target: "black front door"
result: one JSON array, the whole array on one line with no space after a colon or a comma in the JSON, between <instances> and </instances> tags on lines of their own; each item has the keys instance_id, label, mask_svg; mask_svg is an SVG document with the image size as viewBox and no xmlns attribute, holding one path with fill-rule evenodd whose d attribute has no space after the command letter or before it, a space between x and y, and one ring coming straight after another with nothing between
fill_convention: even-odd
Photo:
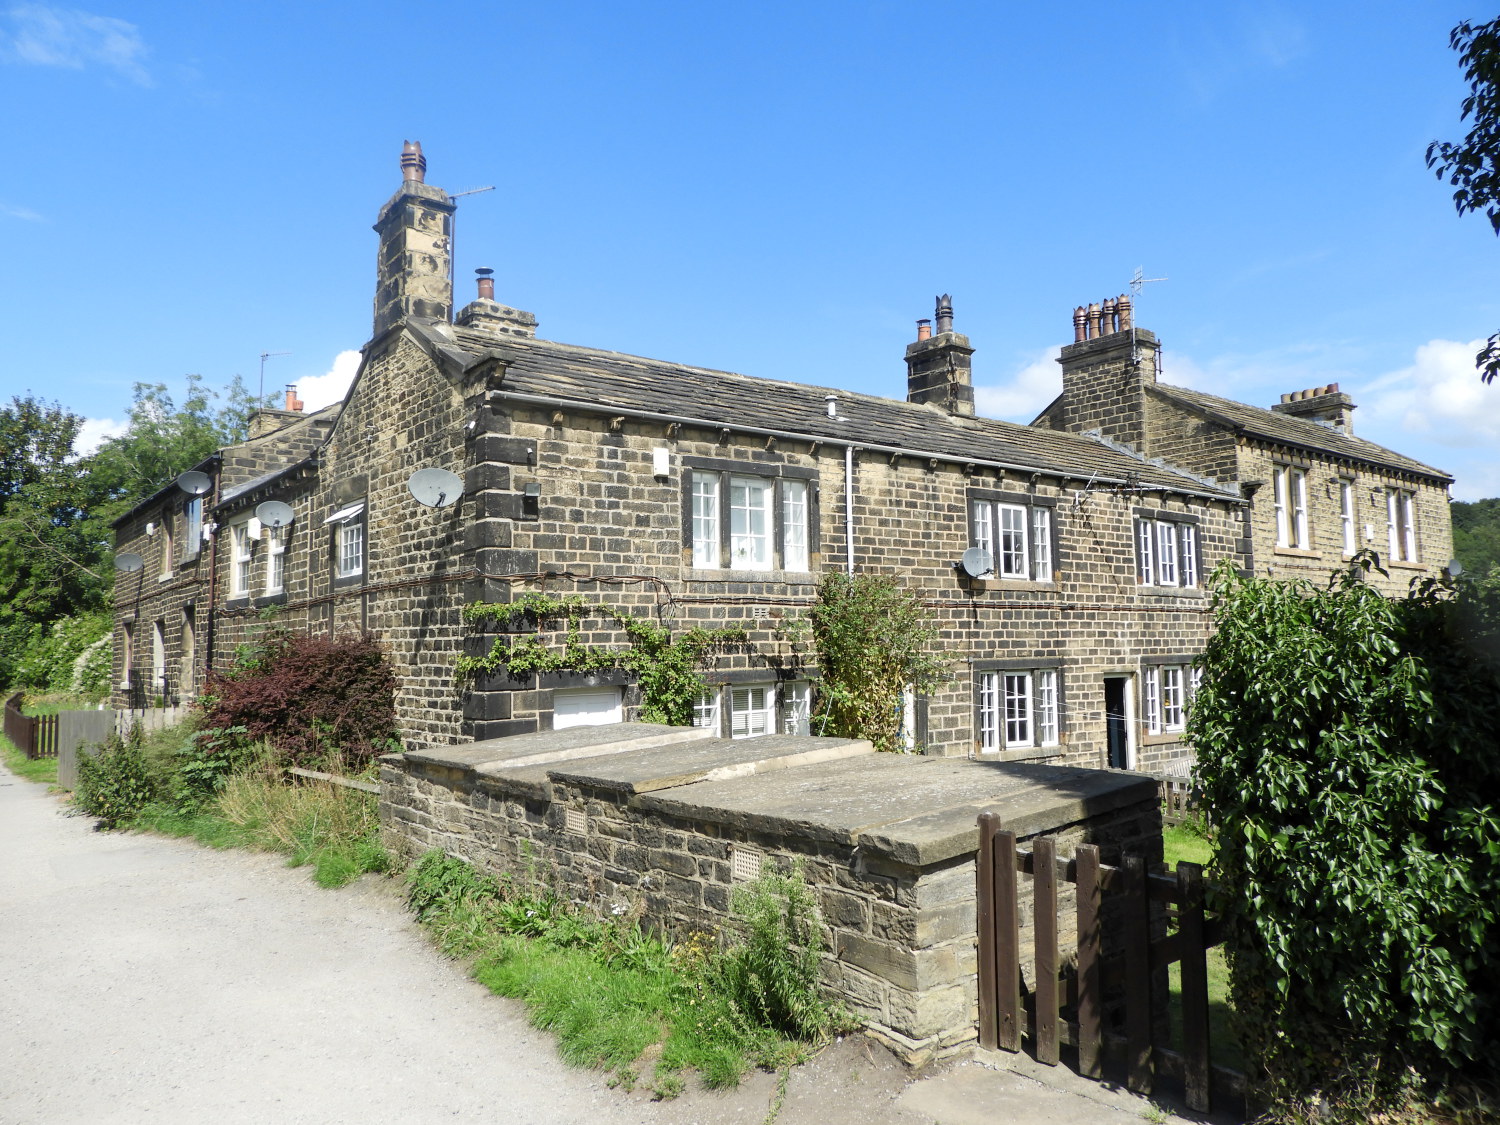
<instances>
[{"instance_id":1,"label":"black front door","mask_svg":"<svg viewBox=\"0 0 1500 1125\"><path fill-rule=\"evenodd\" d=\"M1128 679L1124 677L1106 677L1104 681L1107 748L1109 768L1128 769L1128 754L1129 736L1127 706L1127 691Z\"/></svg>"}]
</instances>

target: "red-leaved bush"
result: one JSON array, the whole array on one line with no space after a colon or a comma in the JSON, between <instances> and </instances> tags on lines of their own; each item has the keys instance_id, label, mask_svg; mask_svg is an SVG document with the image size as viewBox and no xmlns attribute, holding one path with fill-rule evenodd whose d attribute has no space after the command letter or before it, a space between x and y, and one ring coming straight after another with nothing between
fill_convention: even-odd
<instances>
[{"instance_id":1,"label":"red-leaved bush","mask_svg":"<svg viewBox=\"0 0 1500 1125\"><path fill-rule=\"evenodd\" d=\"M345 635L333 640L278 629L263 638L252 659L230 673L210 673L203 703L203 726L215 728L243 727L250 739L269 741L294 764L312 765L338 752L356 766L392 749L397 730L394 702L396 680L382 649L371 635Z\"/></svg>"}]
</instances>

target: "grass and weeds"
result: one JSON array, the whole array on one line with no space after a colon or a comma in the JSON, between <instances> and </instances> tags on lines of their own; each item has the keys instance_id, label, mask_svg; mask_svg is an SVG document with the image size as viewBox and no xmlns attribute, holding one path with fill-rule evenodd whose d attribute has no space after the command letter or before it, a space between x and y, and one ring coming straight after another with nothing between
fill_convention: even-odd
<instances>
[{"instance_id":1,"label":"grass and weeds","mask_svg":"<svg viewBox=\"0 0 1500 1125\"><path fill-rule=\"evenodd\" d=\"M142 830L191 839L215 848L239 847L287 855L290 866L312 865L316 883L328 887L342 886L364 873L389 871L391 859L379 842L376 795L321 781L288 781L277 753L263 744L254 744L237 731L199 731L188 722L142 736L137 730L127 739L112 739L96 756L80 758L80 776L74 802L81 811L99 818L101 827Z\"/></svg>"},{"instance_id":2,"label":"grass and weeds","mask_svg":"<svg viewBox=\"0 0 1500 1125\"><path fill-rule=\"evenodd\" d=\"M408 877L408 905L439 947L450 955L472 959L474 977L496 993L523 1000L533 1023L557 1034L561 1056L572 1064L610 1070L612 1084L628 1087L645 1080L660 1098L681 1092L686 1074L695 1071L710 1088L733 1086L752 1067L772 1069L798 1061L846 1021L817 991L817 965L822 946L821 926L811 894L799 874L770 875L736 890L733 909L742 936L727 942L700 932L673 941L642 930L638 907L569 901L537 880L497 880L434 850L416 863Z\"/></svg>"},{"instance_id":3,"label":"grass and weeds","mask_svg":"<svg viewBox=\"0 0 1500 1125\"><path fill-rule=\"evenodd\" d=\"M57 781L57 762L55 758L30 759L8 739L0 735L0 758L11 772L22 779L42 784L55 785Z\"/></svg>"}]
</instances>

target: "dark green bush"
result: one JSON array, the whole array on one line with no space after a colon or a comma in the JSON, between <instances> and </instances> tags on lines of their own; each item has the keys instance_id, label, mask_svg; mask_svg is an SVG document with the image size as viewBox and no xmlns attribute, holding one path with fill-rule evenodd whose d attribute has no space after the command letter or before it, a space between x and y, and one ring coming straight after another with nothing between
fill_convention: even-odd
<instances>
[{"instance_id":1,"label":"dark green bush","mask_svg":"<svg viewBox=\"0 0 1500 1125\"><path fill-rule=\"evenodd\" d=\"M1487 1072L1500 1039L1500 679L1500 583L1461 583L1456 590L1428 582L1406 599L1388 599L1349 574L1329 588L1238 577L1225 566L1214 577L1216 631L1206 650L1189 728L1198 754L1196 778L1215 826L1214 861L1222 888L1233 1001L1255 1076L1272 1106L1334 1105L1358 1120L1412 1096L1413 1074L1440 1086Z\"/></svg>"},{"instance_id":2,"label":"dark green bush","mask_svg":"<svg viewBox=\"0 0 1500 1125\"><path fill-rule=\"evenodd\" d=\"M125 740L112 733L97 754L80 754L78 761L78 782L74 794L74 805L85 813L98 818L100 827L112 829L133 820L156 796L156 785L143 749L140 728L136 725Z\"/></svg>"}]
</instances>

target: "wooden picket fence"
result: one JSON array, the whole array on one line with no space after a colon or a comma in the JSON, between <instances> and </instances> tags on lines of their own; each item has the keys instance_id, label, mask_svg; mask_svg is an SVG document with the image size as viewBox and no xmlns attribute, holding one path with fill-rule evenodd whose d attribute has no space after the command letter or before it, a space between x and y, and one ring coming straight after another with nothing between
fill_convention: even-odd
<instances>
[{"instance_id":1,"label":"wooden picket fence","mask_svg":"<svg viewBox=\"0 0 1500 1125\"><path fill-rule=\"evenodd\" d=\"M3 729L5 737L30 760L56 757L58 753L58 715L34 717L25 715L22 710L24 694L16 693L5 701L3 715Z\"/></svg>"},{"instance_id":2,"label":"wooden picket fence","mask_svg":"<svg viewBox=\"0 0 1500 1125\"><path fill-rule=\"evenodd\" d=\"M1174 877L1149 873L1141 857L1126 857L1120 867L1102 864L1097 845L1078 845L1073 859L1059 860L1055 838L1035 837L1029 850L1019 848L1014 832L1000 830L998 813L980 813L977 864L978 920L979 1034L981 1046L1017 1052L1027 1036L1038 1061L1055 1066L1060 1061L1060 1043L1075 1046L1079 1074L1102 1080L1106 1052L1123 1052L1127 1088L1149 1095L1159 1073L1180 1079L1189 1109L1208 1113L1213 1097L1243 1096L1244 1076L1212 1064L1205 950L1222 942L1219 920L1205 916L1203 871L1198 864L1179 863ZM1020 883L1022 874L1031 876L1035 988L1023 996ZM1076 893L1077 951L1071 965L1060 962L1058 934L1059 883L1073 886ZM1169 1043L1165 980L1167 965L1181 963L1181 1049ZM1165 932L1168 919L1175 920L1175 932ZM1153 936L1153 903L1159 932Z\"/></svg>"}]
</instances>

